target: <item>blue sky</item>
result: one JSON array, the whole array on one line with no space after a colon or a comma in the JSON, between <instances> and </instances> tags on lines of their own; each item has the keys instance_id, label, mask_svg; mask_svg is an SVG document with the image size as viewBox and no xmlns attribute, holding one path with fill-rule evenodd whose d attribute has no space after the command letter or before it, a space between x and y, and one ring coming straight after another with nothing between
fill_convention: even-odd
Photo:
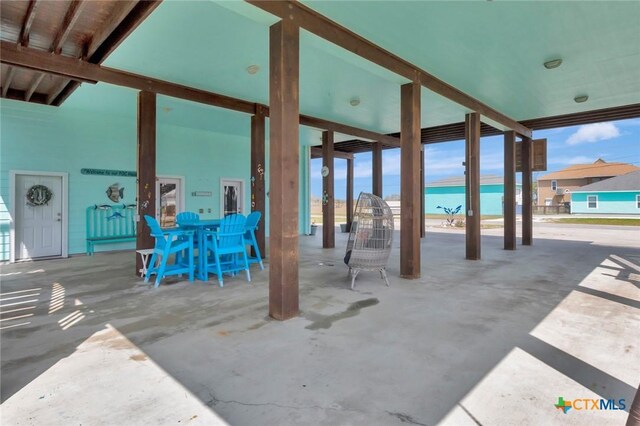
<instances>
[{"instance_id":1,"label":"blue sky","mask_svg":"<svg viewBox=\"0 0 640 426\"><path fill-rule=\"evenodd\" d=\"M534 179L549 172L559 170L571 165L592 163L599 158L609 162L621 162L630 163L640 167L640 118L619 121L568 127L534 132L534 138L548 138L548 171L534 173ZM425 146L425 155L426 183L444 178L464 175L464 141L455 141ZM481 174L503 175L503 136L481 138ZM383 195L400 194L400 149L383 151ZM356 198L360 191L371 192L371 153L362 153L355 156L354 171L354 193ZM344 199L346 192L346 160L335 159L335 195L337 199ZM313 159L311 163L311 195L320 198L322 193L321 159Z\"/></svg>"}]
</instances>

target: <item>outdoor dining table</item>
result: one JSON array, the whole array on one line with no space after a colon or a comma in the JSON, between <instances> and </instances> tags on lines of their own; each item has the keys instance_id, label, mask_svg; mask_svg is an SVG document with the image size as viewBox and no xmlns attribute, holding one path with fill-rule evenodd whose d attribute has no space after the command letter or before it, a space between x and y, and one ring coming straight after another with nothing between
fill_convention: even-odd
<instances>
[{"instance_id":1,"label":"outdoor dining table","mask_svg":"<svg viewBox=\"0 0 640 426\"><path fill-rule=\"evenodd\" d=\"M180 228L188 229L192 229L196 231L196 238L198 250L197 262L196 267L197 267L196 274L197 278L203 281L207 281L208 279L206 268L206 260L207 262L206 250L205 231L217 228L221 224L221 219L213 219L209 220L204 220L192 221L180 225Z\"/></svg>"}]
</instances>

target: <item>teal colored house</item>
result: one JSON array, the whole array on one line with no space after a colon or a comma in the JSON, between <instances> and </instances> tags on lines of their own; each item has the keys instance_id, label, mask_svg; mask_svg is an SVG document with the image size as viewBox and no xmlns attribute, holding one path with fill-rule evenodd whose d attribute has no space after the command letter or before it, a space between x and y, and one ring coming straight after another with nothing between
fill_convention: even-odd
<instances>
[{"instance_id":1,"label":"teal colored house","mask_svg":"<svg viewBox=\"0 0 640 426\"><path fill-rule=\"evenodd\" d=\"M465 202L465 181L464 177L456 177L441 180L426 184L424 192L425 196L425 210L426 214L443 214L444 210L436 208L439 206L453 208L459 205L463 206L462 212L464 212ZM504 183L502 177L491 175L487 175L480 178L480 203L482 215L503 215L503 210ZM517 212L521 203L521 184L516 184L516 192Z\"/></svg>"},{"instance_id":2,"label":"teal colored house","mask_svg":"<svg viewBox=\"0 0 640 426\"><path fill-rule=\"evenodd\" d=\"M640 170L623 175L611 178L581 187L571 193L571 214L627 214L640 215Z\"/></svg>"}]
</instances>

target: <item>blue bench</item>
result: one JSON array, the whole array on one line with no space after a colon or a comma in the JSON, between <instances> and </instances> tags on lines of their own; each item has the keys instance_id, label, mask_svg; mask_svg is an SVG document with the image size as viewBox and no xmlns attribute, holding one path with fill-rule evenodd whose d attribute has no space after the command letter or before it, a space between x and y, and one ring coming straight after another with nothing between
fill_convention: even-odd
<instances>
[{"instance_id":1,"label":"blue bench","mask_svg":"<svg viewBox=\"0 0 640 426\"><path fill-rule=\"evenodd\" d=\"M86 210L86 247L87 255L93 255L96 244L104 244L136 241L136 228L134 218L136 208L135 204L127 205L123 204L113 205L105 205L90 205Z\"/></svg>"}]
</instances>

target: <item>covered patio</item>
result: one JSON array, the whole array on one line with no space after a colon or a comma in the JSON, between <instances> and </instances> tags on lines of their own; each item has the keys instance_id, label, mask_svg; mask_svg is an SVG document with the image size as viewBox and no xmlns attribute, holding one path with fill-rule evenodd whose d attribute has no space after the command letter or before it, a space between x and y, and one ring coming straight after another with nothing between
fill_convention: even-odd
<instances>
[{"instance_id":1,"label":"covered patio","mask_svg":"<svg viewBox=\"0 0 640 426\"><path fill-rule=\"evenodd\" d=\"M523 194L532 194L533 171L546 168L546 141L535 138L535 130L640 116L639 3L456 2L176 1L46 1L2 2L0 192L0 254L2 262L2 418L56 424L72 420L110 424L157 422L256 424L525 423L529 418L552 423L566 414L553 407L559 397L615 399L618 409L589 413L594 423L624 422L638 385L638 277L640 261L636 235L616 229L572 230L560 238L533 224L532 197L523 197L522 217L516 221L516 180L521 181ZM174 185L172 212L191 211L213 221L227 214L224 195L229 181L238 187L237 213L263 212L256 239L266 259L264 272L256 271L250 284L235 278L223 289L207 281L167 280L153 291L137 277L142 264L134 249L152 248L153 240L142 218L147 214L163 223L163 184ZM353 220L353 168L359 152L373 152L372 193L383 196L382 150L399 148L401 153L401 215L388 268L390 288L363 274L354 293L342 261L347 238L334 228L334 158L347 159L347 225ZM424 217L425 144L465 139L465 231L426 231ZM504 135L504 229L481 231L479 198L482 136ZM89 233L87 209L115 201L131 210L135 228L119 242L96 247L96 256L83 256ZM323 238L310 238L310 158L323 157ZM44 182L54 188L53 203L40 206L43 216L33 221L25 190Z\"/></svg>"},{"instance_id":2,"label":"covered patio","mask_svg":"<svg viewBox=\"0 0 640 426\"><path fill-rule=\"evenodd\" d=\"M638 291L640 256L636 238L623 230L595 228L575 231L571 237L557 239L558 226L540 229L535 248L520 251L516 258L502 248L501 230L488 230L481 243L487 248L483 263L462 261L463 232L429 229L422 243L425 276L408 282L398 278L398 251L396 246L389 271L391 286L387 288L374 273L362 273L355 291L350 291L346 270L338 261L342 249L317 250L319 236L301 238L300 287L302 315L283 324L267 318L267 276L259 274L250 285L238 278L222 289L203 283L178 283L151 291L130 275L133 259L125 252L65 260L18 264L3 268L3 299L13 291L28 291L34 302L30 323L3 334L3 421L8 423L55 424L71 419L93 424L151 423L236 424L522 424L535 423L623 424L629 410L572 412L570 418L553 407L559 397L633 400L639 374L637 344L640 298ZM341 234L336 243L345 245Z\"/></svg>"}]
</instances>

